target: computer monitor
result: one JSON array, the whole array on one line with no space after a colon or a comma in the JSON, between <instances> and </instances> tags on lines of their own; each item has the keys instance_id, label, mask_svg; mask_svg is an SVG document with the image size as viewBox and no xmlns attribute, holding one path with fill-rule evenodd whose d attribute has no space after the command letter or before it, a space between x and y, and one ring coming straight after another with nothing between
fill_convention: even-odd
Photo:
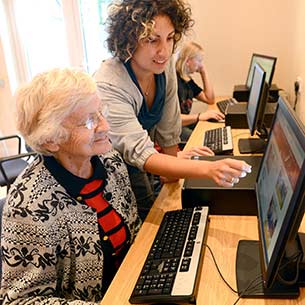
<instances>
[{"instance_id":1,"label":"computer monitor","mask_svg":"<svg viewBox=\"0 0 305 305\"><path fill-rule=\"evenodd\" d=\"M254 66L253 80L247 105L247 121L251 136L255 135L255 131L258 131L258 133L261 138L257 139L251 138L239 139L238 145L240 153L260 153L264 152L266 143L267 132L263 125L264 121L264 114L267 102L268 92L269 87L265 80L266 80L266 72L257 62Z\"/></svg>"},{"instance_id":2,"label":"computer monitor","mask_svg":"<svg viewBox=\"0 0 305 305\"><path fill-rule=\"evenodd\" d=\"M289 104L280 96L270 133L268 142L256 180L256 193L258 212L258 221L259 241L241 240L238 246L236 264L236 273L239 296L246 297L294 298L299 296L299 286L305 285L305 263L304 259L305 249L305 233L297 233L305 211L305 127L296 116Z\"/></svg>"},{"instance_id":3,"label":"computer monitor","mask_svg":"<svg viewBox=\"0 0 305 305\"><path fill-rule=\"evenodd\" d=\"M275 68L277 58L275 57L260 54L254 53L253 52L252 56L246 82L246 86L250 89L251 88L254 72L254 67L256 63L259 63L265 71L266 73L266 81L270 87L271 85L273 76Z\"/></svg>"}]
</instances>

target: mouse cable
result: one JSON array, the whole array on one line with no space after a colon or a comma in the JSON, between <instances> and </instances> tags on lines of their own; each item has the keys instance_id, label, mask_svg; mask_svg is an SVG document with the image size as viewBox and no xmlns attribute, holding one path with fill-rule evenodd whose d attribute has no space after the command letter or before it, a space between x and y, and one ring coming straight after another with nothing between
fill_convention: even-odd
<instances>
[{"instance_id":1,"label":"mouse cable","mask_svg":"<svg viewBox=\"0 0 305 305\"><path fill-rule=\"evenodd\" d=\"M254 290L254 292L256 288L261 286L261 274L258 274L254 279L249 282L247 286L244 290L240 292L238 297L232 305L236 305L243 296L250 292Z\"/></svg>"},{"instance_id":2,"label":"mouse cable","mask_svg":"<svg viewBox=\"0 0 305 305\"><path fill-rule=\"evenodd\" d=\"M256 288L257 284L261 285L260 284L260 282L257 283L257 281L261 278L261 274L259 274L251 281L250 281L248 285L240 294L233 304L234 305L236 305L242 297L248 291L251 289ZM224 282L230 289L232 291L237 294L238 294L238 291L233 288L232 287L225 279L222 274L216 261L215 257L211 248L207 244L203 244L209 251L212 257L214 263L219 274Z\"/></svg>"},{"instance_id":3,"label":"mouse cable","mask_svg":"<svg viewBox=\"0 0 305 305\"><path fill-rule=\"evenodd\" d=\"M299 274L299 268L298 268L302 257L302 253L299 252L295 254L295 255L288 258L288 262L287 262L282 266L281 266L280 270L283 269L289 264L293 261L296 261L297 267L297 273L294 280L289 281L285 280L278 274L279 281L287 285L290 285L295 284ZM261 286L261 274L258 274L253 280L249 282L248 286L241 292L236 300L233 304L234 305L236 305L242 297L244 295L249 292L254 292L257 287Z\"/></svg>"},{"instance_id":4,"label":"mouse cable","mask_svg":"<svg viewBox=\"0 0 305 305\"><path fill-rule=\"evenodd\" d=\"M226 281L219 268L214 255L211 249L208 244L203 244L209 251L212 257L214 263L219 274L224 282L230 289L232 291L235 293L239 293L233 288L232 287L227 281Z\"/></svg>"}]
</instances>

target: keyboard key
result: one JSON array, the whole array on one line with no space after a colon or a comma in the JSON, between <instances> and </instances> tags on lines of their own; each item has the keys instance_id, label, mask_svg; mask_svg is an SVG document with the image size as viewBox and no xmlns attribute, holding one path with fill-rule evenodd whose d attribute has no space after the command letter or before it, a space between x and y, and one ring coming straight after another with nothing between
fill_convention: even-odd
<instances>
[{"instance_id":1,"label":"keyboard key","mask_svg":"<svg viewBox=\"0 0 305 305\"><path fill-rule=\"evenodd\" d=\"M216 104L219 110L220 111L224 114L226 114L227 109L229 105L233 105L237 103L238 103L234 98L231 98L223 100L217 102Z\"/></svg>"},{"instance_id":2,"label":"keyboard key","mask_svg":"<svg viewBox=\"0 0 305 305\"><path fill-rule=\"evenodd\" d=\"M205 133L204 138L203 145L208 147L216 154L231 154L233 151L233 142L232 138L231 127L229 126L224 126L226 127L221 127L213 129L207 130Z\"/></svg>"}]
</instances>

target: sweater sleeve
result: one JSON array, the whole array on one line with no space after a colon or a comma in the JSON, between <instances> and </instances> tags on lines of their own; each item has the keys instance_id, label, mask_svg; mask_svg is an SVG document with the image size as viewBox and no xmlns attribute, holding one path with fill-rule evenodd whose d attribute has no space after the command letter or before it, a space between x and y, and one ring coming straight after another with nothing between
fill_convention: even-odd
<instances>
[{"instance_id":1,"label":"sweater sleeve","mask_svg":"<svg viewBox=\"0 0 305 305\"><path fill-rule=\"evenodd\" d=\"M157 124L155 132L155 139L158 144L162 147L168 147L176 145L180 142L180 137L182 124L181 119L179 102L177 90L177 78L173 59L172 58L165 72L166 74L166 96L164 108L162 117L159 123Z\"/></svg>"},{"instance_id":2,"label":"sweater sleeve","mask_svg":"<svg viewBox=\"0 0 305 305\"><path fill-rule=\"evenodd\" d=\"M94 76L96 80L100 97L105 102L109 104L109 112L107 118L110 128L109 134L114 148L121 153L125 162L142 170L147 159L153 154L158 153L154 148L154 144L146 130L144 130L138 120L137 116L141 108L143 97L130 78L123 64L113 60L104 62Z\"/></svg>"},{"instance_id":3,"label":"sweater sleeve","mask_svg":"<svg viewBox=\"0 0 305 305\"><path fill-rule=\"evenodd\" d=\"M69 265L71 254L69 248L67 239L62 236L60 232L64 231L59 224L54 224L50 226L43 226L30 222L18 220L19 216L15 217L18 212L15 208L9 210L5 209L3 217L3 226L1 242L2 254L2 262L3 274L1 286L1 295L3 299L2 305L15 305L19 304L28 305L36 304L53 305L65 304L66 305L95 305L99 303L83 301L75 297L69 301L68 295L72 292L64 291L64 287L67 283L67 274L74 273ZM58 291L62 291L62 295L59 295ZM28 213L24 210L24 216ZM88 290L92 289L88 286Z\"/></svg>"},{"instance_id":4,"label":"sweater sleeve","mask_svg":"<svg viewBox=\"0 0 305 305\"><path fill-rule=\"evenodd\" d=\"M38 225L18 221L18 218L13 217L16 210L12 209L10 212L4 211L2 238L1 240L2 254L2 262L3 274L1 286L1 295L3 299L2 305L15 305L19 304L28 305L40 304L51 305L58 305L63 304L68 305L95 305L99 303L88 302L75 299L70 301L63 296L60 296L58 290L60 284L58 282L59 274L71 268L63 265L61 266L57 256L61 252L63 256L67 255L66 250L65 241L59 242L56 248L59 253L54 254L54 249L51 244L56 243L59 236L52 227L45 227Z\"/></svg>"}]
</instances>

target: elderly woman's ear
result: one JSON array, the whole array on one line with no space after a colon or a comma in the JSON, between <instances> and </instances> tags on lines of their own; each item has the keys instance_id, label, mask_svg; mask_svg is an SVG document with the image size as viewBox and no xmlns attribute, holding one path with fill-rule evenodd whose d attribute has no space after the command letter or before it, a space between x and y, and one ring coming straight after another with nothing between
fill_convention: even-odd
<instances>
[{"instance_id":1,"label":"elderly woman's ear","mask_svg":"<svg viewBox=\"0 0 305 305\"><path fill-rule=\"evenodd\" d=\"M54 153L58 151L59 149L59 145L53 141L52 142L51 140L43 144L43 147L48 151L52 153Z\"/></svg>"}]
</instances>

